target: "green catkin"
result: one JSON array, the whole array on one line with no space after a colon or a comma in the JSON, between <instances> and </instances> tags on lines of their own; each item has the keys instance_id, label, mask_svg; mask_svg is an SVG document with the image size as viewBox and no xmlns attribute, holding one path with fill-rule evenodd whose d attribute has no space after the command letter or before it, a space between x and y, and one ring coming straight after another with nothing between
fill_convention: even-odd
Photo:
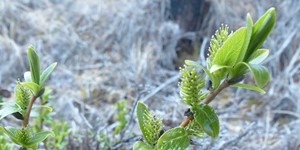
<instances>
[{"instance_id":1,"label":"green catkin","mask_svg":"<svg viewBox=\"0 0 300 150\"><path fill-rule=\"evenodd\" d=\"M27 111L26 110L30 100L30 95L31 95L29 90L20 83L20 81L17 81L17 84L15 89L15 93L16 103L20 106L23 111Z\"/></svg>"},{"instance_id":2,"label":"green catkin","mask_svg":"<svg viewBox=\"0 0 300 150\"><path fill-rule=\"evenodd\" d=\"M159 138L159 134L161 129L162 129L162 120L158 117L153 114L153 113L149 113L145 116L147 116L147 118L145 118L146 122L145 125L146 123L146 129L149 129L146 132L148 133L145 135L149 135L149 137L146 137L150 139L151 143L148 144L153 145L155 145L157 142Z\"/></svg>"},{"instance_id":3,"label":"green catkin","mask_svg":"<svg viewBox=\"0 0 300 150\"><path fill-rule=\"evenodd\" d=\"M201 100L203 99L203 94L205 93L201 93L201 89L203 88L205 84L205 80L202 75L201 73L197 72L195 68L191 66L189 66L185 64L183 68L180 68L180 72L182 76L181 79L181 80L178 84L178 85L180 88L180 95L184 102L188 104L193 105L197 103Z\"/></svg>"},{"instance_id":4,"label":"green catkin","mask_svg":"<svg viewBox=\"0 0 300 150\"><path fill-rule=\"evenodd\" d=\"M16 134L18 135L16 137L20 138L17 140L20 141L22 145L23 146L27 144L30 140L32 137L32 133L30 132L30 128L28 127L24 127L22 128L19 130L18 130Z\"/></svg>"},{"instance_id":5,"label":"green catkin","mask_svg":"<svg viewBox=\"0 0 300 150\"><path fill-rule=\"evenodd\" d=\"M222 46L229 36L230 34L228 32L229 27L226 24L225 26L222 24L219 30L217 30L214 36L213 35L210 42L210 46L208 50L209 52L207 62L208 69L209 68L211 67L211 64L219 48L222 47Z\"/></svg>"}]
</instances>

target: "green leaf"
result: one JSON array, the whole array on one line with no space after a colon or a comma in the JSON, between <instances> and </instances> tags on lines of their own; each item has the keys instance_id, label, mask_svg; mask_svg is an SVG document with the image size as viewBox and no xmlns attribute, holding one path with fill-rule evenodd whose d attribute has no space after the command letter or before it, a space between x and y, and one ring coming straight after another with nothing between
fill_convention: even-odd
<instances>
[{"instance_id":1,"label":"green leaf","mask_svg":"<svg viewBox=\"0 0 300 150\"><path fill-rule=\"evenodd\" d=\"M276 13L275 8L272 7L262 16L258 19L258 21L254 24L253 31L251 38L245 58L246 59L255 51L261 46L271 31L275 23L276 19Z\"/></svg>"},{"instance_id":2,"label":"green leaf","mask_svg":"<svg viewBox=\"0 0 300 150\"><path fill-rule=\"evenodd\" d=\"M18 130L18 129L12 127L8 127L6 128L2 126L0 126L0 128L1 132L5 133L8 137L9 136L10 139L16 144L21 145L21 144L18 140L17 134Z\"/></svg>"},{"instance_id":3,"label":"green leaf","mask_svg":"<svg viewBox=\"0 0 300 150\"><path fill-rule=\"evenodd\" d=\"M244 59L247 49L251 39L253 28L253 22L251 17L249 13L247 15L247 21L246 30L247 30L245 38L243 45L243 46L238 57L237 63L240 62L242 62Z\"/></svg>"},{"instance_id":4,"label":"green leaf","mask_svg":"<svg viewBox=\"0 0 300 150\"><path fill-rule=\"evenodd\" d=\"M217 82L216 85L219 85L221 80L225 78L229 72L231 75L233 71L232 67L233 68L238 60L238 58L241 52L243 46L247 31L245 27L242 27L229 36L227 40L225 41L223 45L217 52L212 62L211 66L228 66L228 69L222 69L218 67L213 69L216 70L217 68L217 71L215 71L212 73L215 77ZM212 86L215 88L218 86Z\"/></svg>"},{"instance_id":5,"label":"green leaf","mask_svg":"<svg viewBox=\"0 0 300 150\"><path fill-rule=\"evenodd\" d=\"M185 129L188 133L188 134L199 138L203 138L205 133L202 128L195 120L194 118L193 120L191 120L187 126L186 125Z\"/></svg>"},{"instance_id":6,"label":"green leaf","mask_svg":"<svg viewBox=\"0 0 300 150\"><path fill-rule=\"evenodd\" d=\"M251 55L247 61L248 63L255 64L259 64L263 62L268 56L269 54L269 50L267 49L259 49L257 50Z\"/></svg>"},{"instance_id":7,"label":"green leaf","mask_svg":"<svg viewBox=\"0 0 300 150\"><path fill-rule=\"evenodd\" d=\"M201 126L205 133L214 138L218 137L220 127L219 126L219 120L217 115L214 109L208 105L206 104L200 104L192 107L192 110L194 114L194 118L197 123Z\"/></svg>"},{"instance_id":8,"label":"green leaf","mask_svg":"<svg viewBox=\"0 0 300 150\"><path fill-rule=\"evenodd\" d=\"M50 107L45 105L36 105L32 108L39 108L43 109L48 112L52 112L54 110Z\"/></svg>"},{"instance_id":9,"label":"green leaf","mask_svg":"<svg viewBox=\"0 0 300 150\"><path fill-rule=\"evenodd\" d=\"M54 110L50 107L45 105L34 105L32 109L35 111L32 111L30 116L33 117L38 117L43 114L40 113L44 113L47 114L53 111Z\"/></svg>"},{"instance_id":10,"label":"green leaf","mask_svg":"<svg viewBox=\"0 0 300 150\"><path fill-rule=\"evenodd\" d=\"M180 127L175 127L177 128L173 128L165 132L159 139L157 145L158 150L170 150L168 149L177 150L184 150L188 147L190 143L190 139L187 132L184 128Z\"/></svg>"},{"instance_id":11,"label":"green leaf","mask_svg":"<svg viewBox=\"0 0 300 150\"><path fill-rule=\"evenodd\" d=\"M199 65L197 62L190 60L185 60L185 64L189 66L194 66L195 67Z\"/></svg>"},{"instance_id":12,"label":"green leaf","mask_svg":"<svg viewBox=\"0 0 300 150\"><path fill-rule=\"evenodd\" d=\"M154 150L154 147L151 146L146 144L147 143L145 143L141 141L137 141L133 146L133 150Z\"/></svg>"},{"instance_id":13,"label":"green leaf","mask_svg":"<svg viewBox=\"0 0 300 150\"><path fill-rule=\"evenodd\" d=\"M0 120L8 115L12 114L16 112L18 112L22 110L15 102L7 102L5 103L0 103L0 106L3 106L1 110L0 111Z\"/></svg>"},{"instance_id":14,"label":"green leaf","mask_svg":"<svg viewBox=\"0 0 300 150\"><path fill-rule=\"evenodd\" d=\"M149 115L150 115L149 111L146 105L139 101L137 104L136 112L139 125L141 131L143 135L143 136L147 143L153 143L153 141L152 141L150 133L147 131L151 130L147 128L147 123L148 125L150 121L151 122Z\"/></svg>"},{"instance_id":15,"label":"green leaf","mask_svg":"<svg viewBox=\"0 0 300 150\"><path fill-rule=\"evenodd\" d=\"M259 49L257 50L248 58L246 62L253 64L259 64L265 60L268 56L269 54L269 50L267 49ZM245 62L240 62L234 67L233 72L233 74L231 74L231 77L235 77L239 75L245 74L247 69L247 65L246 67L243 63Z\"/></svg>"},{"instance_id":16,"label":"green leaf","mask_svg":"<svg viewBox=\"0 0 300 150\"><path fill-rule=\"evenodd\" d=\"M234 84L230 86L237 87L253 90L259 92L263 94L267 93L262 89L258 87L247 84L246 84L236 83L238 84Z\"/></svg>"},{"instance_id":17,"label":"green leaf","mask_svg":"<svg viewBox=\"0 0 300 150\"><path fill-rule=\"evenodd\" d=\"M210 73L212 73L219 70L224 69L228 70L232 68L231 66L226 66L214 64L215 65L212 65L210 69Z\"/></svg>"},{"instance_id":18,"label":"green leaf","mask_svg":"<svg viewBox=\"0 0 300 150\"><path fill-rule=\"evenodd\" d=\"M53 71L55 68L57 64L56 62L54 63L53 63L44 70L41 75L40 80L40 85L44 85L44 83Z\"/></svg>"},{"instance_id":19,"label":"green leaf","mask_svg":"<svg viewBox=\"0 0 300 150\"><path fill-rule=\"evenodd\" d=\"M25 86L29 89L30 89L33 94L33 95L37 96L40 90L41 90L39 85L33 82L21 82L21 84Z\"/></svg>"},{"instance_id":20,"label":"green leaf","mask_svg":"<svg viewBox=\"0 0 300 150\"><path fill-rule=\"evenodd\" d=\"M264 87L268 82L269 80L269 73L267 68L259 64L243 63L245 62L241 63L248 67L254 78L256 85L260 88Z\"/></svg>"},{"instance_id":21,"label":"green leaf","mask_svg":"<svg viewBox=\"0 0 300 150\"><path fill-rule=\"evenodd\" d=\"M221 79L222 78L219 78L213 74L212 73L211 74L209 70L200 65L199 65L202 70L203 68L203 70L211 81L212 83L212 89L214 89L218 87L220 83Z\"/></svg>"},{"instance_id":22,"label":"green leaf","mask_svg":"<svg viewBox=\"0 0 300 150\"><path fill-rule=\"evenodd\" d=\"M240 28L236 31L227 39L223 45L217 52L212 63L212 65L230 66L234 66L235 65L240 53L243 46L247 30L245 27L241 27L243 28Z\"/></svg>"},{"instance_id":23,"label":"green leaf","mask_svg":"<svg viewBox=\"0 0 300 150\"><path fill-rule=\"evenodd\" d=\"M36 53L32 45L30 45L28 49L28 59L30 64L30 68L31 76L32 81L39 85L40 77L40 61L39 57Z\"/></svg>"},{"instance_id":24,"label":"green leaf","mask_svg":"<svg viewBox=\"0 0 300 150\"><path fill-rule=\"evenodd\" d=\"M53 132L54 131L42 131L40 132L39 132L35 134L34 135L28 142L27 145L29 147L39 143L45 140L48 136L52 136L53 137L55 136Z\"/></svg>"}]
</instances>

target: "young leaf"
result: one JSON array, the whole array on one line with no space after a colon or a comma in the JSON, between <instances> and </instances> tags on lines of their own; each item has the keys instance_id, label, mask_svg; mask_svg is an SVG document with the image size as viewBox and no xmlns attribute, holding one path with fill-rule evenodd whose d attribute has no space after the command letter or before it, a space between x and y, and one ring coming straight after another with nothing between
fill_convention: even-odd
<instances>
[{"instance_id":1,"label":"young leaf","mask_svg":"<svg viewBox=\"0 0 300 150\"><path fill-rule=\"evenodd\" d=\"M243 61L242 65L243 64L247 67L248 67L252 74L254 78L256 85L260 88L264 87L268 82L269 80L269 73L267 68L259 64L244 63Z\"/></svg>"},{"instance_id":2,"label":"young leaf","mask_svg":"<svg viewBox=\"0 0 300 150\"><path fill-rule=\"evenodd\" d=\"M248 59L247 62L253 64L259 64L263 62L268 56L269 54L269 50L267 49L260 49L256 50Z\"/></svg>"},{"instance_id":3,"label":"young leaf","mask_svg":"<svg viewBox=\"0 0 300 150\"><path fill-rule=\"evenodd\" d=\"M31 78L33 82L39 85L40 77L40 61L39 57L36 53L32 45L30 45L28 49L28 59L30 64L30 68Z\"/></svg>"},{"instance_id":4,"label":"young leaf","mask_svg":"<svg viewBox=\"0 0 300 150\"><path fill-rule=\"evenodd\" d=\"M42 73L40 79L40 85L44 85L44 83L53 71L55 68L57 64L58 63L53 63L45 69Z\"/></svg>"},{"instance_id":5,"label":"young leaf","mask_svg":"<svg viewBox=\"0 0 300 150\"><path fill-rule=\"evenodd\" d=\"M271 31L275 23L276 19L276 13L275 8L271 7L263 16L262 15L254 25L253 31L249 45L245 56L245 59L248 59L249 56L261 46Z\"/></svg>"},{"instance_id":6,"label":"young leaf","mask_svg":"<svg viewBox=\"0 0 300 150\"><path fill-rule=\"evenodd\" d=\"M29 147L30 147L43 141L49 136L53 136L53 137L55 136L53 132L51 131L42 131L40 132L39 132L35 134L34 135L27 143L26 145Z\"/></svg>"},{"instance_id":7,"label":"young leaf","mask_svg":"<svg viewBox=\"0 0 300 150\"><path fill-rule=\"evenodd\" d=\"M253 22L251 17L249 13L247 15L247 21L246 30L247 28L245 39L243 45L243 46L238 57L237 63L240 62L242 62L244 59L247 49L251 39L253 28Z\"/></svg>"},{"instance_id":8,"label":"young leaf","mask_svg":"<svg viewBox=\"0 0 300 150\"><path fill-rule=\"evenodd\" d=\"M150 146L145 143L141 141L137 141L133 146L133 150L154 150L154 147Z\"/></svg>"},{"instance_id":9,"label":"young leaf","mask_svg":"<svg viewBox=\"0 0 300 150\"><path fill-rule=\"evenodd\" d=\"M168 149L184 150L188 147L190 143L190 139L187 132L184 128L180 127L175 127L177 128L173 128L165 132L159 139L157 145L158 150L170 150Z\"/></svg>"},{"instance_id":10,"label":"young leaf","mask_svg":"<svg viewBox=\"0 0 300 150\"><path fill-rule=\"evenodd\" d=\"M215 138L218 136L219 132L219 120L217 115L214 109L208 105L206 104L200 104L192 107L192 110L194 114L194 118L197 123L201 126L205 133L206 133L210 136L214 138Z\"/></svg>"},{"instance_id":11,"label":"young leaf","mask_svg":"<svg viewBox=\"0 0 300 150\"><path fill-rule=\"evenodd\" d=\"M22 82L21 84L25 86L32 91L33 95L37 96L39 94L40 90L41 90L39 85L33 82Z\"/></svg>"},{"instance_id":12,"label":"young leaf","mask_svg":"<svg viewBox=\"0 0 300 150\"><path fill-rule=\"evenodd\" d=\"M243 46L247 30L244 26L236 31L227 39L223 45L218 51L215 56L213 60L212 65L216 65L215 64L223 66L234 66L241 51L242 47Z\"/></svg>"},{"instance_id":13,"label":"young leaf","mask_svg":"<svg viewBox=\"0 0 300 150\"><path fill-rule=\"evenodd\" d=\"M227 39L223 45L218 51L215 56L211 65L212 66L217 66L215 65L222 66L227 66L227 69L222 69L218 67L214 69L218 69L218 70L212 73L218 80L216 81L220 81L225 78L228 73L232 74L233 70L232 68L233 68L238 60L238 58L241 52L244 42L247 30L244 26L236 31ZM219 85L219 84L220 83L216 84Z\"/></svg>"},{"instance_id":14,"label":"young leaf","mask_svg":"<svg viewBox=\"0 0 300 150\"><path fill-rule=\"evenodd\" d=\"M0 120L8 115L12 114L16 112L18 112L22 110L15 102L11 103L13 102L7 102L5 103L0 103L0 106L3 106L1 110L0 111Z\"/></svg>"},{"instance_id":15,"label":"young leaf","mask_svg":"<svg viewBox=\"0 0 300 150\"><path fill-rule=\"evenodd\" d=\"M5 127L0 126L0 131L4 133L8 136L9 136L10 139L16 144L21 145L21 144L18 139L17 134L18 129L11 127L3 128Z\"/></svg>"},{"instance_id":16,"label":"young leaf","mask_svg":"<svg viewBox=\"0 0 300 150\"><path fill-rule=\"evenodd\" d=\"M231 66L226 66L215 64L213 65L212 65L210 69L210 73L212 73L219 70L223 69L227 69L228 70L232 68Z\"/></svg>"},{"instance_id":17,"label":"young leaf","mask_svg":"<svg viewBox=\"0 0 300 150\"><path fill-rule=\"evenodd\" d=\"M35 105L31 108L35 111L32 111L30 116L33 117L38 117L39 116L41 112L47 114L53 111L54 110L50 107L45 105ZM43 119L45 119L44 117Z\"/></svg>"},{"instance_id":18,"label":"young leaf","mask_svg":"<svg viewBox=\"0 0 300 150\"><path fill-rule=\"evenodd\" d=\"M199 65L197 62L190 60L185 60L185 64L189 66L194 66L195 67Z\"/></svg>"},{"instance_id":19,"label":"young leaf","mask_svg":"<svg viewBox=\"0 0 300 150\"><path fill-rule=\"evenodd\" d=\"M185 128L189 135L196 136L194 137L202 138L204 137L204 133L205 133L202 128L195 120L196 119L194 119L190 121L187 127L185 127Z\"/></svg>"},{"instance_id":20,"label":"young leaf","mask_svg":"<svg viewBox=\"0 0 300 150\"><path fill-rule=\"evenodd\" d=\"M267 93L262 89L258 87L246 84L236 83L238 84L234 84L230 86L237 87L239 87L252 90L259 92L263 94Z\"/></svg>"}]
</instances>

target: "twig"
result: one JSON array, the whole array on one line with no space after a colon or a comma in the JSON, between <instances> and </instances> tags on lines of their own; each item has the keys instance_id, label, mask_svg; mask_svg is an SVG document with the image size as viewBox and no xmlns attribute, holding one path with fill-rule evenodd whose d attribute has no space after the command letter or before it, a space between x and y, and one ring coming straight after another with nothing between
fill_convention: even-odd
<instances>
[{"instance_id":1,"label":"twig","mask_svg":"<svg viewBox=\"0 0 300 150\"><path fill-rule=\"evenodd\" d=\"M142 99L140 100L143 102L144 102L149 99L149 98L153 96L158 92L164 88L168 85L172 83L173 83L173 82L178 80L178 75L176 75L174 76L166 81L166 82L163 83L153 91Z\"/></svg>"},{"instance_id":2,"label":"twig","mask_svg":"<svg viewBox=\"0 0 300 150\"><path fill-rule=\"evenodd\" d=\"M23 127L26 127L28 124L31 111L33 104L37 98L36 96L32 95L31 99L28 106L26 113L26 115L22 123L23 123Z\"/></svg>"},{"instance_id":3,"label":"twig","mask_svg":"<svg viewBox=\"0 0 300 150\"><path fill-rule=\"evenodd\" d=\"M300 115L295 112L284 110L274 110L273 113L284 114L290 115L300 119Z\"/></svg>"},{"instance_id":4,"label":"twig","mask_svg":"<svg viewBox=\"0 0 300 150\"><path fill-rule=\"evenodd\" d=\"M188 124L192 119L192 118L187 116L185 120L179 125L182 127L184 127L188 125Z\"/></svg>"}]
</instances>

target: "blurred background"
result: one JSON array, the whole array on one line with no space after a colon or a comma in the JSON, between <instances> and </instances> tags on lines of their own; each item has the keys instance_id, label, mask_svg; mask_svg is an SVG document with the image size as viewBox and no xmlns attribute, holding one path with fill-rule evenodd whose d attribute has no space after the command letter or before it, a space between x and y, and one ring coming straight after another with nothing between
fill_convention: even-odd
<instances>
[{"instance_id":1,"label":"blurred background","mask_svg":"<svg viewBox=\"0 0 300 150\"><path fill-rule=\"evenodd\" d=\"M271 76L270 83L264 88L268 93L264 95L248 90L229 88L222 92L211 104L218 112L221 126L219 138L214 141L207 137L200 139L193 139L190 149L283 149L296 150L300 149L300 41L300 1L296 0L283 1L279 0L268 1L264 0L259 1L245 0L236 1L231 0L85 0L0 0L0 89L6 89L12 93L18 78L23 79L23 72L30 70L27 59L27 47L32 44L40 56L43 69L53 62L58 62L58 66L47 83L52 90L50 104L54 109L53 117L66 121L70 129L69 134L63 139L66 143L64 149L131 149L134 142L141 138L141 134L135 118L134 108L137 100L145 102L153 112L163 119L165 130L179 125L184 118L183 112L188 108L180 99L177 84L179 75L178 69L186 59L196 60L204 65L210 38L222 24L228 25L231 31L245 25L246 13L250 13L254 21L271 7L275 7L277 12L277 19L273 30L262 47L270 49L271 55L264 63L270 71ZM120 124L120 110L127 121L121 130L116 133L116 129ZM8 117L0 121L3 126L13 124L17 121L12 117ZM246 82L253 82L250 75ZM12 100L12 97L3 100ZM124 103L119 102L124 99Z\"/></svg>"}]
</instances>

